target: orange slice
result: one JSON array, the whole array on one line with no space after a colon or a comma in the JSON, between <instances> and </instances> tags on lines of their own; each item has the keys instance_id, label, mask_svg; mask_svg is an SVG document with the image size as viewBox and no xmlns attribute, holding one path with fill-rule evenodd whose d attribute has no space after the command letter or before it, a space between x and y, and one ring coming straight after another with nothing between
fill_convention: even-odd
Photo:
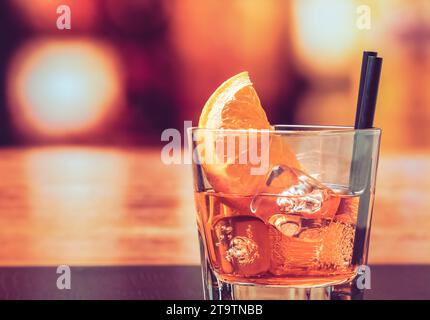
<instances>
[{"instance_id":1,"label":"orange slice","mask_svg":"<svg viewBox=\"0 0 430 320\"><path fill-rule=\"evenodd\" d=\"M206 103L202 111L198 125L200 128L221 129L271 129L270 123L268 122L266 114L261 105L260 100L251 82L247 72L242 72L226 81L214 92Z\"/></svg>"},{"instance_id":2,"label":"orange slice","mask_svg":"<svg viewBox=\"0 0 430 320\"><path fill-rule=\"evenodd\" d=\"M216 129L259 129L272 130L271 126L247 72L242 72L224 82L211 96L203 108L199 122L199 128ZM265 181L273 166L280 164L300 168L300 165L294 153L279 135L270 134L269 163L266 170L257 175L251 173L251 169L256 165L249 163L242 164L237 161L217 164L209 163L202 163L203 169L208 181L216 192L243 195L253 195L264 186ZM261 134L261 131L250 130L243 133L249 136ZM283 177L286 188L295 182L289 181L290 177ZM238 160L241 149L235 156L235 160ZM211 134L210 130L207 134Z\"/></svg>"}]
</instances>

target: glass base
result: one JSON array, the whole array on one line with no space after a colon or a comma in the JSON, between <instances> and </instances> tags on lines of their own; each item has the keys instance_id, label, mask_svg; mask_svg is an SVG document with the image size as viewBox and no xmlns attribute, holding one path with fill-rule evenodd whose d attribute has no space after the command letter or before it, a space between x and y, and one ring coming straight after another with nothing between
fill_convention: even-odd
<instances>
[{"instance_id":1,"label":"glass base","mask_svg":"<svg viewBox=\"0 0 430 320\"><path fill-rule=\"evenodd\" d=\"M219 280L217 289L222 300L330 300L332 287L306 288L274 287L255 285L228 284L220 281Z\"/></svg>"},{"instance_id":2,"label":"glass base","mask_svg":"<svg viewBox=\"0 0 430 320\"><path fill-rule=\"evenodd\" d=\"M251 284L231 284L218 279L207 264L203 271L204 293L205 300L362 300L363 296L363 292L354 285L355 281L338 285L333 285L317 287L303 287L297 288L293 287L271 286L267 286Z\"/></svg>"}]
</instances>

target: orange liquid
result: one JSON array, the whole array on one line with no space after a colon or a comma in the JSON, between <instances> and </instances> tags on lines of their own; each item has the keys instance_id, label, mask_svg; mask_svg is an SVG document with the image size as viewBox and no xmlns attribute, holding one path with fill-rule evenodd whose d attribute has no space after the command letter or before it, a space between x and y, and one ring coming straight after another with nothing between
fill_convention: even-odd
<instances>
[{"instance_id":1,"label":"orange liquid","mask_svg":"<svg viewBox=\"0 0 430 320\"><path fill-rule=\"evenodd\" d=\"M259 200L259 208L251 211L253 198L249 196L232 196L209 191L207 192L196 192L195 196L198 215L198 226L209 263L219 279L229 283L251 283L265 285L300 286L308 287L343 283L354 277L356 268L351 263L359 197L335 192L315 214L303 213L283 213L276 202L277 195L263 195Z\"/></svg>"}]
</instances>

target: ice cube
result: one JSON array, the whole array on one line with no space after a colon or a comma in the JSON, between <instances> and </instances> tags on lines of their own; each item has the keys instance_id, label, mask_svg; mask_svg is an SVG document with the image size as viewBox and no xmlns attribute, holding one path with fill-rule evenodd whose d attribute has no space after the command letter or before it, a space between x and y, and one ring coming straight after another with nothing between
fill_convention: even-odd
<instances>
[{"instance_id":1,"label":"ice cube","mask_svg":"<svg viewBox=\"0 0 430 320\"><path fill-rule=\"evenodd\" d=\"M286 166L276 165L270 172L266 180L266 184L261 189L253 198L250 205L251 212L266 217L270 211L270 216L277 213L294 214L299 214L304 217L313 218L319 217L330 218L334 216L339 205L339 199L335 192L317 180L299 169Z\"/></svg>"},{"instance_id":2,"label":"ice cube","mask_svg":"<svg viewBox=\"0 0 430 320\"><path fill-rule=\"evenodd\" d=\"M299 234L301 227L301 218L298 216L282 214L275 214L269 219L269 223L272 225L285 236L289 236L291 237L296 235Z\"/></svg>"},{"instance_id":3,"label":"ice cube","mask_svg":"<svg viewBox=\"0 0 430 320\"><path fill-rule=\"evenodd\" d=\"M308 271L319 269L340 270L347 269L350 265L352 257L354 234L355 233L354 226L351 224L324 220L327 222L320 224L306 225L302 222L302 231L296 236L287 236L278 229L272 226L269 230L269 234L271 249L271 262L270 271L276 275L285 275L293 273L301 272L307 269Z\"/></svg>"},{"instance_id":4,"label":"ice cube","mask_svg":"<svg viewBox=\"0 0 430 320\"><path fill-rule=\"evenodd\" d=\"M230 240L229 244L229 248L226 253L226 260L230 262L234 262L236 260L238 264L244 265L248 264L252 264L259 256L258 247L257 243L253 240L249 238L240 236L237 236Z\"/></svg>"},{"instance_id":5,"label":"ice cube","mask_svg":"<svg viewBox=\"0 0 430 320\"><path fill-rule=\"evenodd\" d=\"M318 257L321 246L321 240L317 238L310 241L306 241L295 237L288 236L283 233L273 226L269 226L269 236L271 249L270 252L270 272L276 275L298 274L296 272L306 272L306 269L315 268L318 264Z\"/></svg>"},{"instance_id":6,"label":"ice cube","mask_svg":"<svg viewBox=\"0 0 430 320\"><path fill-rule=\"evenodd\" d=\"M331 222L322 232L322 245L319 257L320 261L320 266L324 268L346 268L350 265L352 257L355 231L355 227L353 224L338 222Z\"/></svg>"},{"instance_id":7,"label":"ice cube","mask_svg":"<svg viewBox=\"0 0 430 320\"><path fill-rule=\"evenodd\" d=\"M357 196L342 196L340 202L339 206L334 219L336 221L348 223L355 224L357 220L358 207L359 203L359 197Z\"/></svg>"},{"instance_id":8,"label":"ice cube","mask_svg":"<svg viewBox=\"0 0 430 320\"><path fill-rule=\"evenodd\" d=\"M270 263L269 254L268 234L267 227L261 219L251 216L236 216L219 219L214 225L212 238L216 241L213 249L216 255L217 267L220 272L245 276L251 276L266 272L269 268Z\"/></svg>"},{"instance_id":9,"label":"ice cube","mask_svg":"<svg viewBox=\"0 0 430 320\"><path fill-rule=\"evenodd\" d=\"M322 239L323 228L321 227L310 227L312 228L307 228L302 231L298 236L298 238L303 240L306 241L319 241L319 239Z\"/></svg>"}]
</instances>

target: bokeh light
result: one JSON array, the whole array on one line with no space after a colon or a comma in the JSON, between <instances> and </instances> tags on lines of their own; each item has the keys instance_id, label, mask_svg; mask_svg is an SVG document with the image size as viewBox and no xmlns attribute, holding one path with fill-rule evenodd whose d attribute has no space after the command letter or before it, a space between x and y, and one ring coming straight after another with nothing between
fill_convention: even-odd
<instances>
[{"instance_id":1,"label":"bokeh light","mask_svg":"<svg viewBox=\"0 0 430 320\"><path fill-rule=\"evenodd\" d=\"M357 19L356 11L357 5L353 0L307 0L307 1L294 1L295 33L295 40L302 59L305 65L315 70L323 72L330 71L332 74L334 68L338 69L344 67L350 62L348 58L355 51L358 39L357 35L359 31L355 24Z\"/></svg>"},{"instance_id":2,"label":"bokeh light","mask_svg":"<svg viewBox=\"0 0 430 320\"><path fill-rule=\"evenodd\" d=\"M9 70L8 89L11 112L15 123L22 132L33 135L38 134L44 136L60 136L77 134L91 130L100 125L112 115L121 103L123 93L120 68L114 51L109 47L95 41L75 40L40 40L24 46L15 57Z\"/></svg>"}]
</instances>

